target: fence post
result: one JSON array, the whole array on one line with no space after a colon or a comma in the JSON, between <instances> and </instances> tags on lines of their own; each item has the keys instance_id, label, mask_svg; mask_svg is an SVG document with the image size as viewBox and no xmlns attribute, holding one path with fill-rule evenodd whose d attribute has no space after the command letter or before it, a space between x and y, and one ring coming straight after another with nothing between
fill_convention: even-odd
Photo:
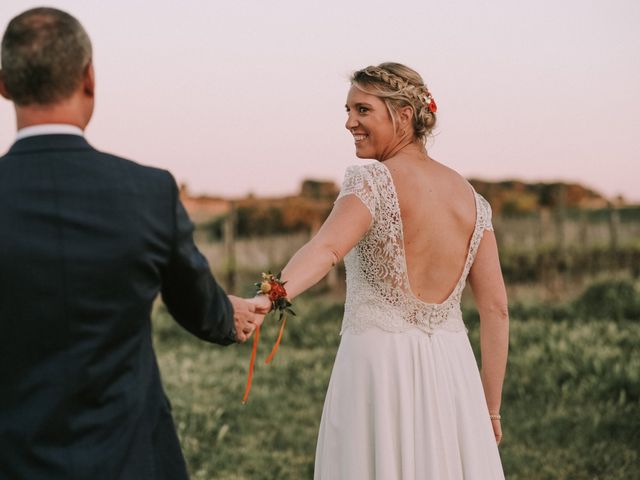
<instances>
[{"instance_id":1,"label":"fence post","mask_svg":"<svg viewBox=\"0 0 640 480\"><path fill-rule=\"evenodd\" d=\"M589 223L587 211L585 208L580 208L579 222L579 226L578 233L579 237L578 239L583 251L586 252L589 247Z\"/></svg>"},{"instance_id":2,"label":"fence post","mask_svg":"<svg viewBox=\"0 0 640 480\"><path fill-rule=\"evenodd\" d=\"M236 282L236 263L235 240L235 236L237 217L235 203L231 200L229 211L224 223L224 248L226 263L225 273L226 287L227 291L231 293L235 292Z\"/></svg>"},{"instance_id":3,"label":"fence post","mask_svg":"<svg viewBox=\"0 0 640 480\"><path fill-rule=\"evenodd\" d=\"M609 239L610 250L614 253L617 251L619 242L618 235L620 224L620 215L618 210L614 207L612 203L608 203L608 217Z\"/></svg>"},{"instance_id":4,"label":"fence post","mask_svg":"<svg viewBox=\"0 0 640 480\"><path fill-rule=\"evenodd\" d=\"M555 215L556 247L560 257L564 256L565 244L566 203L566 192L564 188L560 187L556 195L556 200L557 202L555 210Z\"/></svg>"},{"instance_id":5,"label":"fence post","mask_svg":"<svg viewBox=\"0 0 640 480\"><path fill-rule=\"evenodd\" d=\"M550 213L548 208L544 207L539 210L538 215L538 227L536 231L537 235L537 249L547 244L547 233L549 229L550 219Z\"/></svg>"}]
</instances>

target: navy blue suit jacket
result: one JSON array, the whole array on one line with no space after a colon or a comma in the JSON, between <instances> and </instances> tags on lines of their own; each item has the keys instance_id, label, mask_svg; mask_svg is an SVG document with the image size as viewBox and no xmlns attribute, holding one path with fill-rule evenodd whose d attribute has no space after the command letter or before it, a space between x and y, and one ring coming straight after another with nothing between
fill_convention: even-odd
<instances>
[{"instance_id":1,"label":"navy blue suit jacket","mask_svg":"<svg viewBox=\"0 0 640 480\"><path fill-rule=\"evenodd\" d=\"M204 258L193 244L192 225L180 201L175 181L169 173L94 150L83 137L72 135L42 135L18 140L0 160L0 480L108 480L185 479L187 474L168 403L162 387L152 343L150 316L154 300L160 292L169 312L186 330L206 341L227 345L235 339L233 312L225 293L216 283Z\"/></svg>"}]
</instances>

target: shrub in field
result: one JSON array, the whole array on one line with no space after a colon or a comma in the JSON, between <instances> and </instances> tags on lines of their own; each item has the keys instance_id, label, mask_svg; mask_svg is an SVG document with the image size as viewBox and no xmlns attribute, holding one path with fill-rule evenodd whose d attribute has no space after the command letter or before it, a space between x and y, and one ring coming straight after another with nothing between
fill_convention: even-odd
<instances>
[{"instance_id":1,"label":"shrub in field","mask_svg":"<svg viewBox=\"0 0 640 480\"><path fill-rule=\"evenodd\" d=\"M593 283L573 302L573 306L578 316L586 318L620 320L625 319L640 319L640 293L632 280L628 279L604 279Z\"/></svg>"},{"instance_id":2,"label":"shrub in field","mask_svg":"<svg viewBox=\"0 0 640 480\"><path fill-rule=\"evenodd\" d=\"M619 321L624 319L635 320L640 320L640 290L633 280L626 278L605 278L590 283L575 299L563 302L543 301L527 301L517 300L509 304L509 311L511 319L522 320L540 319L553 321L590 319L599 320L612 320ZM466 305L463 311L465 322L476 323L479 318L478 313L474 306Z\"/></svg>"},{"instance_id":3,"label":"shrub in field","mask_svg":"<svg viewBox=\"0 0 640 480\"><path fill-rule=\"evenodd\" d=\"M572 305L537 302L532 304L515 303L510 305L509 308L510 316L515 319L522 320L534 319L557 320L563 320L572 318L574 315Z\"/></svg>"}]
</instances>

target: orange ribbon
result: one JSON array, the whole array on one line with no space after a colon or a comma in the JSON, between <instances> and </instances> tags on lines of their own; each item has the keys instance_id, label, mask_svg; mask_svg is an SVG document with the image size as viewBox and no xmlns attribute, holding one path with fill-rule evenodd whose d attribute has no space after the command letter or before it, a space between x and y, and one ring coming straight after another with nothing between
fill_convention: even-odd
<instances>
[{"instance_id":1,"label":"orange ribbon","mask_svg":"<svg viewBox=\"0 0 640 480\"><path fill-rule=\"evenodd\" d=\"M250 365L247 384L243 398L242 403L246 403L250 392L253 374L258 343L260 330L260 327L258 326L255 331L251 356Z\"/></svg>"},{"instance_id":2,"label":"orange ribbon","mask_svg":"<svg viewBox=\"0 0 640 480\"><path fill-rule=\"evenodd\" d=\"M272 360L276 353L280 344L282 338L285 325L287 316L286 317L286 313L283 316L281 327L279 333L279 335L275 343L271 352L265 361L265 364L269 364Z\"/></svg>"},{"instance_id":3,"label":"orange ribbon","mask_svg":"<svg viewBox=\"0 0 640 480\"><path fill-rule=\"evenodd\" d=\"M259 339L260 327L256 327L253 343L248 376L247 383L242 401L243 405L247 402L252 383L258 344ZM269 364L273 359L279 347L282 338L287 316L285 312L282 317L281 326L278 337L273 347L271 352L265 360L265 364Z\"/></svg>"}]
</instances>

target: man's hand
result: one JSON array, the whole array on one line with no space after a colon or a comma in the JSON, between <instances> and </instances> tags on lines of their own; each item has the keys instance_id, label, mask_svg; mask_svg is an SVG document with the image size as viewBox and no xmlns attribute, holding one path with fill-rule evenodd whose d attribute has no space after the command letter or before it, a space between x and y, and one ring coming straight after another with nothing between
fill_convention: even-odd
<instances>
[{"instance_id":1,"label":"man's hand","mask_svg":"<svg viewBox=\"0 0 640 480\"><path fill-rule=\"evenodd\" d=\"M234 318L236 333L236 342L244 342L250 338L256 328L261 325L264 319L264 314L256 313L256 305L246 300L232 295L228 295L234 311Z\"/></svg>"}]
</instances>

